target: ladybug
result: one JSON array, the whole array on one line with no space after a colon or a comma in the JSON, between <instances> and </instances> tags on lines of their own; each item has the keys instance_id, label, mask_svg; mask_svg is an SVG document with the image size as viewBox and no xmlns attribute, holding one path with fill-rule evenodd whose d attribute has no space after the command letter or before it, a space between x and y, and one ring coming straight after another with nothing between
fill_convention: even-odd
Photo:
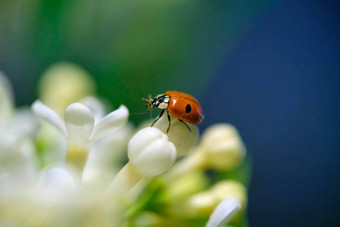
<instances>
[{"instance_id":1,"label":"ladybug","mask_svg":"<svg viewBox=\"0 0 340 227\"><path fill-rule=\"evenodd\" d=\"M149 112L156 107L162 110L160 114L156 120L151 124L151 127L160 119L166 110L169 123L168 125L167 132L168 133L171 124L171 120L170 115L175 118L184 123L191 133L190 127L185 123L188 123L196 125L201 123L204 117L201 107L199 103L195 98L188 94L176 91L167 91L163 94L158 95L154 98L149 97L149 99L142 99L147 101L146 108L147 106Z\"/></svg>"}]
</instances>

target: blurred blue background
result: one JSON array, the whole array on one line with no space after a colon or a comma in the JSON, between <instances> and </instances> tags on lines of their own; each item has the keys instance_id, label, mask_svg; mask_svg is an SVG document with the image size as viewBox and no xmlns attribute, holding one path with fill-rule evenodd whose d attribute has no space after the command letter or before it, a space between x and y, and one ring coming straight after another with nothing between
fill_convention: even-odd
<instances>
[{"instance_id":1,"label":"blurred blue background","mask_svg":"<svg viewBox=\"0 0 340 227\"><path fill-rule=\"evenodd\" d=\"M60 61L69 61L77 63L90 71L98 84L99 94L110 99L114 104L125 103L133 113L145 110L140 98L167 90L181 90L194 95L199 99L204 109L205 119L201 126L201 130L216 122L229 122L238 128L246 143L253 162L252 182L250 187L248 217L251 226L339 226L340 201L339 156L340 77L339 64L339 3L335 1L191 1L166 1L162 4L149 0L150 6L135 2L125 5L120 1L115 1L115 7L111 8L99 1L95 3L85 0L82 6L77 6L75 1L37 1L30 3L23 1L0 1L0 67L9 77L13 84L18 105L28 105L37 98L37 83L42 72L53 63ZM131 119L137 122L148 116L136 116Z\"/></svg>"},{"instance_id":2,"label":"blurred blue background","mask_svg":"<svg viewBox=\"0 0 340 227\"><path fill-rule=\"evenodd\" d=\"M339 42L339 4L334 1L283 1L278 3L261 17L259 21L253 25L247 35L225 58L224 63L215 73L219 75L210 86L202 101L204 103L206 119L204 127L215 121L227 119L238 127L246 142L253 158L253 173L250 194L249 217L251 226L339 226L340 202L340 161L339 156L340 150L339 135L340 99Z\"/></svg>"}]
</instances>

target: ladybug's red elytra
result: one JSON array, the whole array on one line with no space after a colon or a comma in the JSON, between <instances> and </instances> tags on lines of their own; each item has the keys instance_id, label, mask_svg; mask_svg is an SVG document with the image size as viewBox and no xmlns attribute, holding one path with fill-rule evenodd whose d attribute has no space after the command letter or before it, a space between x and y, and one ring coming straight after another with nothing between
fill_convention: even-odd
<instances>
[{"instance_id":1,"label":"ladybug's red elytra","mask_svg":"<svg viewBox=\"0 0 340 227\"><path fill-rule=\"evenodd\" d=\"M189 126L185 123L195 124L196 125L201 123L204 117L201 107L199 103L195 98L188 94L176 91L167 91L163 94L158 95L154 98L149 97L149 99L142 99L148 102L146 106L149 112L156 107L162 110L160 114L156 120L152 123L151 127L158 121L166 110L169 122L168 129L167 127L167 132L169 131L171 123L170 116L177 118L180 121L185 124L187 128L191 131Z\"/></svg>"}]
</instances>

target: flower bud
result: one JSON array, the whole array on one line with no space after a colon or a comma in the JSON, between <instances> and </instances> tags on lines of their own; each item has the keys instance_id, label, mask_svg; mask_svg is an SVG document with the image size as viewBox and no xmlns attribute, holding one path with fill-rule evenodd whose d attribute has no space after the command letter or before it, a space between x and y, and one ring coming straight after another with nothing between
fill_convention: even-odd
<instances>
[{"instance_id":1,"label":"flower bud","mask_svg":"<svg viewBox=\"0 0 340 227\"><path fill-rule=\"evenodd\" d=\"M168 136L161 132L158 128L148 127L137 132L131 139L128 146L128 156L130 161L135 168L139 172L145 176L150 177L154 177L161 174L166 171L172 166L176 159L176 149L173 143L168 141Z\"/></svg>"},{"instance_id":2,"label":"flower bud","mask_svg":"<svg viewBox=\"0 0 340 227\"><path fill-rule=\"evenodd\" d=\"M203 190L208 187L209 184L208 179L203 171L201 170L196 169L185 173L180 175L173 180L169 182L167 181L163 182L166 184L167 190L167 197L168 197L170 201L174 202L182 200L189 196L190 196Z\"/></svg>"},{"instance_id":3,"label":"flower bud","mask_svg":"<svg viewBox=\"0 0 340 227\"><path fill-rule=\"evenodd\" d=\"M245 155L245 147L236 129L232 125L226 124L217 124L212 126L205 131L202 136L202 141L200 147L205 154L207 166L221 170L230 170L238 166L243 159Z\"/></svg>"},{"instance_id":4,"label":"flower bud","mask_svg":"<svg viewBox=\"0 0 340 227\"><path fill-rule=\"evenodd\" d=\"M219 201L233 199L237 199L241 205L240 210L234 218L233 216L233 221L238 219L243 215L247 205L247 189L240 182L233 180L225 180L215 184L211 190L212 192Z\"/></svg>"},{"instance_id":5,"label":"flower bud","mask_svg":"<svg viewBox=\"0 0 340 227\"><path fill-rule=\"evenodd\" d=\"M247 204L247 189L240 182L233 180L227 180L219 182L213 186L212 190L214 194L220 201L231 198L237 198L240 202L242 206L242 208L245 208Z\"/></svg>"},{"instance_id":6,"label":"flower bud","mask_svg":"<svg viewBox=\"0 0 340 227\"><path fill-rule=\"evenodd\" d=\"M198 193L190 197L185 201L181 203L175 204L173 210L174 214L183 217L196 217L200 216L202 217L210 215L218 204L225 200L231 199L235 199L239 202L242 209L239 213L236 218L243 213L247 203L247 195L246 188L240 183L234 180L227 180L215 184L212 188Z\"/></svg>"},{"instance_id":7,"label":"flower bud","mask_svg":"<svg viewBox=\"0 0 340 227\"><path fill-rule=\"evenodd\" d=\"M209 190L205 191L203 191L191 197L188 201L188 205L187 209L190 210L188 214L194 217L195 216L207 216L212 212L216 205L220 202L216 196Z\"/></svg>"}]
</instances>

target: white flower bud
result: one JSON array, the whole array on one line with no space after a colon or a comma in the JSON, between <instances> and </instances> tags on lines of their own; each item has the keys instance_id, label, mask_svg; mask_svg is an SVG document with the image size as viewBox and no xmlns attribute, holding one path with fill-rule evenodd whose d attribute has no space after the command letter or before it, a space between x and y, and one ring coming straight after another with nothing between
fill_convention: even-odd
<instances>
[{"instance_id":1,"label":"white flower bud","mask_svg":"<svg viewBox=\"0 0 340 227\"><path fill-rule=\"evenodd\" d=\"M130 161L136 169L139 172L145 176L150 177L154 177L161 174L166 171L172 166L176 159L176 149L173 143L169 142L167 136L158 129L153 127L149 127L139 131L132 138L129 143L128 148L128 156Z\"/></svg>"},{"instance_id":2,"label":"white flower bud","mask_svg":"<svg viewBox=\"0 0 340 227\"><path fill-rule=\"evenodd\" d=\"M236 129L232 125L226 124L217 124L205 130L202 136L202 141L200 146L205 154L207 165L214 168L221 170L230 170L238 166L243 159L245 155L245 147Z\"/></svg>"}]
</instances>

